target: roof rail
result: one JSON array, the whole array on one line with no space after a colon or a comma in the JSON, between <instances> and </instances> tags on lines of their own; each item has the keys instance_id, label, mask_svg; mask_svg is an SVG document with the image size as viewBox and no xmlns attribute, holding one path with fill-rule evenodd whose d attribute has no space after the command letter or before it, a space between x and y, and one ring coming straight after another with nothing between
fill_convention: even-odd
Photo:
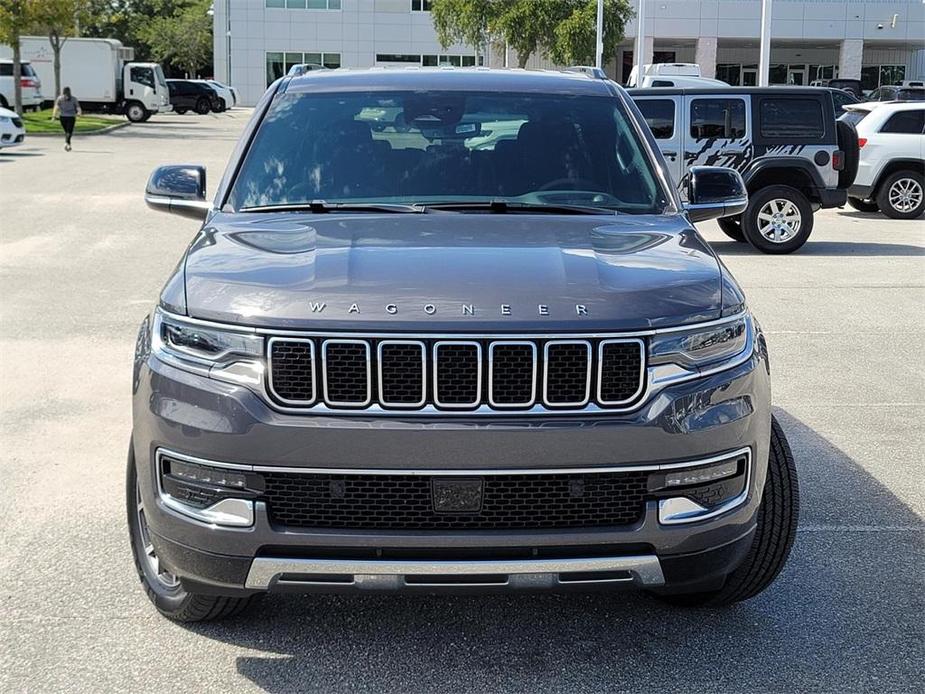
<instances>
[{"instance_id":1,"label":"roof rail","mask_svg":"<svg viewBox=\"0 0 925 694\"><path fill-rule=\"evenodd\" d=\"M590 77L597 79L609 79L603 69L598 67L577 65L578 66L572 66L565 68L566 72L580 73L588 75Z\"/></svg>"}]
</instances>

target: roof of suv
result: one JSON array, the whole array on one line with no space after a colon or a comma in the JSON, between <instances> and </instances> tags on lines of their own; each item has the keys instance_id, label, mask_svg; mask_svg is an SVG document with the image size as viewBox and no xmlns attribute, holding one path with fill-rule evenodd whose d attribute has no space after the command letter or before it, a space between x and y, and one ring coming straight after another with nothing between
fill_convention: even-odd
<instances>
[{"instance_id":1,"label":"roof of suv","mask_svg":"<svg viewBox=\"0 0 925 694\"><path fill-rule=\"evenodd\" d=\"M631 96L686 95L741 94L755 95L790 96L805 96L809 94L824 94L832 91L827 87L807 87L803 86L787 87L770 87L718 86L716 87L681 88L635 88L627 90Z\"/></svg>"},{"instance_id":2,"label":"roof of suv","mask_svg":"<svg viewBox=\"0 0 925 694\"><path fill-rule=\"evenodd\" d=\"M598 95L604 96L613 94L613 83L581 72L539 71L512 69L470 68L436 68L379 68L356 70L348 69L316 70L293 78L282 87L286 92L325 91L387 90L403 91L416 89L474 91L492 91Z\"/></svg>"}]
</instances>

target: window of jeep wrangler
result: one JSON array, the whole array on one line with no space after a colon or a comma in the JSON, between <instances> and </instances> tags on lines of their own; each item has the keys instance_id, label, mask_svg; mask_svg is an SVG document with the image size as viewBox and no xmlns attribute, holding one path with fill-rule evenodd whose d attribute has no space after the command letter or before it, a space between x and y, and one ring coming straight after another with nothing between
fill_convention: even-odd
<instances>
[{"instance_id":1,"label":"window of jeep wrangler","mask_svg":"<svg viewBox=\"0 0 925 694\"><path fill-rule=\"evenodd\" d=\"M737 139L745 137L746 129L745 102L741 99L695 99L691 102L690 125L690 136L695 139L706 139L710 138L727 139Z\"/></svg>"}]
</instances>

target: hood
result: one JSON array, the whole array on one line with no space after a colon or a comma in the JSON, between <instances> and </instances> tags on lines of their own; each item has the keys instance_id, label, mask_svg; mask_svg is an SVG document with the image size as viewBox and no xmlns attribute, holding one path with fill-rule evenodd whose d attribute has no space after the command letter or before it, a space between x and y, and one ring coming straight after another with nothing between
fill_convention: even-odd
<instances>
[{"instance_id":1,"label":"hood","mask_svg":"<svg viewBox=\"0 0 925 694\"><path fill-rule=\"evenodd\" d=\"M316 330L514 331L646 329L714 319L721 315L721 272L716 256L681 216L568 216L437 212L426 214L315 214L303 213L216 215L189 248L185 261L186 309L191 317L263 327Z\"/></svg>"}]
</instances>

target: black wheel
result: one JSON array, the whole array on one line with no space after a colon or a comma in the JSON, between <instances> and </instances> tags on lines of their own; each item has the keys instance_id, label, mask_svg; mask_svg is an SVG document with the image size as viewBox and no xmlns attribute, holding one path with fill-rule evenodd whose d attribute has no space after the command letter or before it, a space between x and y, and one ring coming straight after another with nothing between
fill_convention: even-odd
<instances>
[{"instance_id":1,"label":"black wheel","mask_svg":"<svg viewBox=\"0 0 925 694\"><path fill-rule=\"evenodd\" d=\"M838 189L848 189L854 181L858 170L860 153L860 148L856 130L853 125L845 121L837 120L837 137L839 149L843 151L843 166L838 177Z\"/></svg>"},{"instance_id":2,"label":"black wheel","mask_svg":"<svg viewBox=\"0 0 925 694\"><path fill-rule=\"evenodd\" d=\"M747 242L741 226L741 218L738 216L732 216L730 217L724 217L717 220L718 225L722 232L729 238L739 242Z\"/></svg>"},{"instance_id":3,"label":"black wheel","mask_svg":"<svg viewBox=\"0 0 925 694\"><path fill-rule=\"evenodd\" d=\"M130 443L127 465L126 504L131 546L136 570L143 587L149 598L161 614L175 621L188 622L208 621L232 616L245 610L259 595L240 597L195 594L184 590L179 579L159 562L147 527L144 504L139 491L133 448Z\"/></svg>"},{"instance_id":4,"label":"black wheel","mask_svg":"<svg viewBox=\"0 0 925 694\"><path fill-rule=\"evenodd\" d=\"M761 504L757 513L757 526L751 547L743 562L727 577L724 586L716 591L688 594L660 596L662 600L680 606L722 607L754 597L770 585L785 565L795 538L799 514L799 494L796 470L792 453L782 429L776 419L772 417L768 471Z\"/></svg>"},{"instance_id":5,"label":"black wheel","mask_svg":"<svg viewBox=\"0 0 925 694\"><path fill-rule=\"evenodd\" d=\"M184 107L174 107L174 112L180 115L182 115L188 112L188 109Z\"/></svg>"},{"instance_id":6,"label":"black wheel","mask_svg":"<svg viewBox=\"0 0 925 694\"><path fill-rule=\"evenodd\" d=\"M205 115L209 113L211 108L208 98L202 97L196 101L194 109L197 114L201 115Z\"/></svg>"},{"instance_id":7,"label":"black wheel","mask_svg":"<svg viewBox=\"0 0 925 694\"><path fill-rule=\"evenodd\" d=\"M848 205L861 212L871 213L879 211L879 206L874 200L866 201L859 198L849 197L847 199Z\"/></svg>"},{"instance_id":8,"label":"black wheel","mask_svg":"<svg viewBox=\"0 0 925 694\"><path fill-rule=\"evenodd\" d=\"M876 199L880 209L887 216L894 219L915 219L922 215L925 210L925 188L922 174L909 170L902 170L891 174L879 187Z\"/></svg>"},{"instance_id":9,"label":"black wheel","mask_svg":"<svg viewBox=\"0 0 925 694\"><path fill-rule=\"evenodd\" d=\"M125 106L125 114L129 121L135 123L144 122L147 111L141 103L135 102L131 102Z\"/></svg>"},{"instance_id":10,"label":"black wheel","mask_svg":"<svg viewBox=\"0 0 925 694\"><path fill-rule=\"evenodd\" d=\"M219 97L216 102L215 108L213 110L217 113L223 113L226 109L226 104L224 100Z\"/></svg>"},{"instance_id":11,"label":"black wheel","mask_svg":"<svg viewBox=\"0 0 925 694\"><path fill-rule=\"evenodd\" d=\"M745 238L756 248L764 253L775 254L786 254L796 251L808 240L813 228L813 212L809 202L805 195L797 189L783 185L773 185L759 190L749 196L749 204L742 218L742 226Z\"/></svg>"}]
</instances>

